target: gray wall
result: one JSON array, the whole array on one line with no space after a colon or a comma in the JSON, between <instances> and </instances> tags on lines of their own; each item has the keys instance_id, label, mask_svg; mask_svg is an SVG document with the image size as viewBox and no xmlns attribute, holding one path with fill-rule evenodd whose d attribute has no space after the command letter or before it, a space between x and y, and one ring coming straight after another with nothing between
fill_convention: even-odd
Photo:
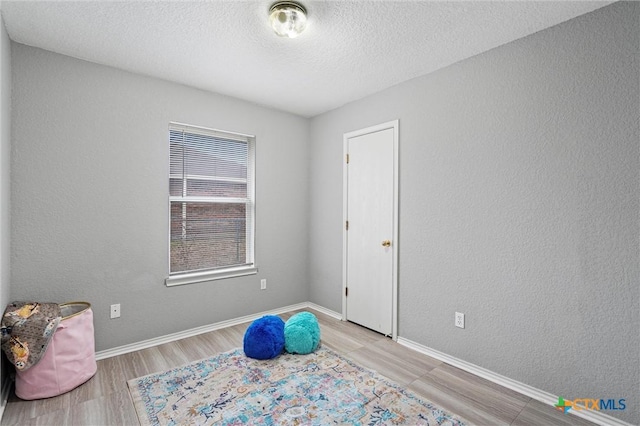
<instances>
[{"instance_id":1,"label":"gray wall","mask_svg":"<svg viewBox=\"0 0 640 426\"><path fill-rule=\"evenodd\" d=\"M4 307L9 300L10 280L10 165L11 141L11 44L4 26L4 22L0 16L0 117L0 306Z\"/></svg>"},{"instance_id":2,"label":"gray wall","mask_svg":"<svg viewBox=\"0 0 640 426\"><path fill-rule=\"evenodd\" d=\"M241 101L75 59L19 44L13 44L13 130L14 152L12 158L12 298L62 302L82 299L92 303L95 317L96 349L101 350L308 300L307 267L307 196L308 120ZM256 257L259 275L167 288L163 283L168 271L168 122L174 121L256 135L257 212ZM109 320L109 304L121 303L122 318ZM259 278L268 278L268 290L259 291Z\"/></svg>"},{"instance_id":3,"label":"gray wall","mask_svg":"<svg viewBox=\"0 0 640 426\"><path fill-rule=\"evenodd\" d=\"M627 398L627 410L610 414L636 424L640 423L639 377L640 326L639 219L639 29L640 3L618 3L408 82L312 119L311 131L310 288L310 300L338 312L341 308L342 184L342 135L346 132L394 119L400 119L400 192L399 335L403 337L557 395L569 398ZM466 313L466 329L454 328L454 311Z\"/></svg>"},{"instance_id":4,"label":"gray wall","mask_svg":"<svg viewBox=\"0 0 640 426\"><path fill-rule=\"evenodd\" d=\"M10 120L11 108L11 48L10 41L5 29L3 20L0 15L0 307L4 307L8 303L10 295L10 187L10 176L11 124ZM4 369L0 374L0 387L4 382Z\"/></svg>"}]
</instances>

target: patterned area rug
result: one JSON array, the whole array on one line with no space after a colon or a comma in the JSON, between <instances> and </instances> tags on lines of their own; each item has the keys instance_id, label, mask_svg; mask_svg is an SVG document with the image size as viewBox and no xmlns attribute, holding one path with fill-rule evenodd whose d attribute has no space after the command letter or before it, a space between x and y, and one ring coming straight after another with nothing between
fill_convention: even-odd
<instances>
[{"instance_id":1,"label":"patterned area rug","mask_svg":"<svg viewBox=\"0 0 640 426\"><path fill-rule=\"evenodd\" d=\"M394 424L417 425L463 425L463 420L448 413L372 371L361 367L325 347L321 347L314 353L307 355L284 354L272 360L260 361L246 357L240 348L174 369L130 380L128 384L141 425L318 425L341 424L367 425Z\"/></svg>"}]
</instances>

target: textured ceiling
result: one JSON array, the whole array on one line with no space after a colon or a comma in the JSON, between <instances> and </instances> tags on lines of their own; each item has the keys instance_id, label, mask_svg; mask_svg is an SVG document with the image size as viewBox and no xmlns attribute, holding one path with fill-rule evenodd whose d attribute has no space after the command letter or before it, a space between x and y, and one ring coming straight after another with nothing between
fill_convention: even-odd
<instances>
[{"instance_id":1,"label":"textured ceiling","mask_svg":"<svg viewBox=\"0 0 640 426\"><path fill-rule=\"evenodd\" d=\"M300 1L308 10L308 29L295 40L277 37L268 26L267 16L271 1L219 1L82 1L78 2L36 1L3 1L0 5L8 34L12 40L78 58L168 80L243 99L308 117L319 114L412 78L422 75L606 5L612 2L526 1L505 2L499 1Z\"/></svg>"}]
</instances>

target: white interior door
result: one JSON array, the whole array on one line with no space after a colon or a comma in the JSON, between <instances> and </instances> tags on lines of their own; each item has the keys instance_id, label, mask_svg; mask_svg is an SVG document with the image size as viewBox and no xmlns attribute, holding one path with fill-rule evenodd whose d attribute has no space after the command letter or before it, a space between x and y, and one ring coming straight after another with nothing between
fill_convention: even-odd
<instances>
[{"instance_id":1,"label":"white interior door","mask_svg":"<svg viewBox=\"0 0 640 426\"><path fill-rule=\"evenodd\" d=\"M394 320L396 298L395 293L396 282L397 192L397 122L393 122L345 135L345 149L348 159L345 168L345 264L344 279L345 292L343 308L345 319L372 329L386 335L395 335Z\"/></svg>"}]
</instances>

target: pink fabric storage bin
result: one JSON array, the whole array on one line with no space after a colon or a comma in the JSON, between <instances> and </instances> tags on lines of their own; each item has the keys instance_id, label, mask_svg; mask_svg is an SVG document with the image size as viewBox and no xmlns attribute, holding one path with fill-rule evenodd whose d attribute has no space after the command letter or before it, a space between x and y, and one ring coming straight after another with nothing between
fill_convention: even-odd
<instances>
[{"instance_id":1,"label":"pink fabric storage bin","mask_svg":"<svg viewBox=\"0 0 640 426\"><path fill-rule=\"evenodd\" d=\"M93 319L93 315L90 304L86 302L71 302L60 305L62 318L41 360L26 371L16 371L15 392L19 398L29 400L52 397L68 392L87 381L96 373L97 367L95 356L95 349Z\"/></svg>"}]
</instances>

